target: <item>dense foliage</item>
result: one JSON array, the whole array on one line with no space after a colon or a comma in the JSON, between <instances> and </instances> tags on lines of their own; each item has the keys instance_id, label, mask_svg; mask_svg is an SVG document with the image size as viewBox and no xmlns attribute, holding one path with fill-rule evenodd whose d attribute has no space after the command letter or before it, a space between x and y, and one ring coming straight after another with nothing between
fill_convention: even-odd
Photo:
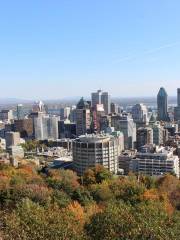
<instances>
[{"instance_id":1,"label":"dense foliage","mask_svg":"<svg viewBox=\"0 0 180 240\"><path fill-rule=\"evenodd\" d=\"M150 177L129 175L128 177L113 177L107 170L100 166L87 170L82 178L78 178L74 172L67 170L49 170L47 174L43 174L36 169L34 165L25 165L16 169L9 166L0 166L0 239L7 240L38 240L42 239L51 240L102 240L142 240L174 240L179 239L180 233L180 181L171 175L167 175L160 178L156 179Z\"/></svg>"}]
</instances>

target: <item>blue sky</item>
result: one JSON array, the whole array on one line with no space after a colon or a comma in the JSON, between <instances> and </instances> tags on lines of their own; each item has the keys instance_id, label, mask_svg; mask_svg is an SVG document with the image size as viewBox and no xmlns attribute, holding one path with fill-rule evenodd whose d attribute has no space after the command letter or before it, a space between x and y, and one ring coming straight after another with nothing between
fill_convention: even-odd
<instances>
[{"instance_id":1,"label":"blue sky","mask_svg":"<svg viewBox=\"0 0 180 240\"><path fill-rule=\"evenodd\" d=\"M82 95L87 96L93 91L99 88L106 90L116 97L135 96L155 96L160 86L164 86L170 95L176 95L176 88L180 86L180 0L174 0L50 0L33 0L29 1L19 0L0 0L0 97L7 97L48 99Z\"/></svg>"}]
</instances>

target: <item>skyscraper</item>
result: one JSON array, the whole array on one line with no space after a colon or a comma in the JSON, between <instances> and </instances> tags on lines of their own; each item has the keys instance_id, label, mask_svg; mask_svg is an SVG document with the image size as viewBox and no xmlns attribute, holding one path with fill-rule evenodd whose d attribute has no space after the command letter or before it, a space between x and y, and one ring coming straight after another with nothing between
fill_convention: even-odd
<instances>
[{"instance_id":1,"label":"skyscraper","mask_svg":"<svg viewBox=\"0 0 180 240\"><path fill-rule=\"evenodd\" d=\"M17 119L20 120L24 119L24 112L23 105L22 104L18 104L17 107Z\"/></svg>"},{"instance_id":2,"label":"skyscraper","mask_svg":"<svg viewBox=\"0 0 180 240\"><path fill-rule=\"evenodd\" d=\"M158 93L157 98L157 106L158 120L161 121L169 121L168 108L168 96L166 90L162 87L161 87Z\"/></svg>"},{"instance_id":3,"label":"skyscraper","mask_svg":"<svg viewBox=\"0 0 180 240\"><path fill-rule=\"evenodd\" d=\"M92 93L92 106L95 110L97 107L97 105L102 104L103 104L105 112L106 116L107 115L110 113L111 109L111 105L110 96L108 92L103 92L100 90L96 91L98 92Z\"/></svg>"},{"instance_id":4,"label":"skyscraper","mask_svg":"<svg viewBox=\"0 0 180 240\"><path fill-rule=\"evenodd\" d=\"M106 115L108 115L111 111L111 105L110 96L108 92L103 92L101 96L101 104L105 105L104 106L104 110Z\"/></svg>"},{"instance_id":5,"label":"skyscraper","mask_svg":"<svg viewBox=\"0 0 180 240\"><path fill-rule=\"evenodd\" d=\"M99 90L96 92L91 94L92 102L92 106L95 110L97 108L95 107L99 104L101 104L101 100L102 92L103 91Z\"/></svg>"},{"instance_id":6,"label":"skyscraper","mask_svg":"<svg viewBox=\"0 0 180 240\"><path fill-rule=\"evenodd\" d=\"M124 146L126 150L129 149L133 149L135 148L136 140L136 125L133 120L131 116L125 113L124 114L120 116L118 115L112 116L111 121L111 126L115 128L115 131L121 131L124 135Z\"/></svg>"},{"instance_id":7,"label":"skyscraper","mask_svg":"<svg viewBox=\"0 0 180 240\"><path fill-rule=\"evenodd\" d=\"M45 140L50 139L54 140L58 139L58 125L59 117L55 116L43 115L45 116L41 116L34 118L34 131L35 139L40 140Z\"/></svg>"},{"instance_id":8,"label":"skyscraper","mask_svg":"<svg viewBox=\"0 0 180 240\"><path fill-rule=\"evenodd\" d=\"M180 121L180 88L178 88L177 91L177 107L174 108L174 120L176 121Z\"/></svg>"},{"instance_id":9,"label":"skyscraper","mask_svg":"<svg viewBox=\"0 0 180 240\"><path fill-rule=\"evenodd\" d=\"M76 132L77 136L79 136L90 132L91 126L91 116L90 107L88 103L87 103L82 97L77 105L76 112Z\"/></svg>"},{"instance_id":10,"label":"skyscraper","mask_svg":"<svg viewBox=\"0 0 180 240\"><path fill-rule=\"evenodd\" d=\"M147 125L149 121L148 116L148 111L147 107L144 104L140 103L142 104L137 104L133 106L132 111L132 116L134 121L137 125L137 127L141 127Z\"/></svg>"},{"instance_id":11,"label":"skyscraper","mask_svg":"<svg viewBox=\"0 0 180 240\"><path fill-rule=\"evenodd\" d=\"M177 91L177 104L179 108L180 106L180 88L178 88Z\"/></svg>"}]
</instances>

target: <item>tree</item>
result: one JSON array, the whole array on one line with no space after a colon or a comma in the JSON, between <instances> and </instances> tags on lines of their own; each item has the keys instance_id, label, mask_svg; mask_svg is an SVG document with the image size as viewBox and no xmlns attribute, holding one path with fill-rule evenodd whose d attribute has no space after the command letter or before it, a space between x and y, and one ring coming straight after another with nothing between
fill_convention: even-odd
<instances>
[{"instance_id":1,"label":"tree","mask_svg":"<svg viewBox=\"0 0 180 240\"><path fill-rule=\"evenodd\" d=\"M77 175L73 171L69 170L51 170L48 172L48 176L46 180L46 181L49 187L54 188L52 189L62 190L64 191L71 196L72 196L73 192L78 188L80 184L79 183Z\"/></svg>"},{"instance_id":2,"label":"tree","mask_svg":"<svg viewBox=\"0 0 180 240\"><path fill-rule=\"evenodd\" d=\"M110 187L110 188L114 195L117 200L123 200L123 201L131 204L134 205L140 202L141 202L142 196L143 192L144 194L145 189L144 185L140 183L139 184L137 180L130 180L126 178L122 178L124 179L118 179L114 181L111 182Z\"/></svg>"},{"instance_id":3,"label":"tree","mask_svg":"<svg viewBox=\"0 0 180 240\"><path fill-rule=\"evenodd\" d=\"M160 240L179 239L179 232L180 234L179 225L180 225L177 219L179 219L178 215L176 220L173 216L171 219L163 208L160 203L150 203L148 204L142 203L138 205L134 206L120 202L117 203L110 203L104 211L96 214L92 217L90 223L86 225L86 230L91 239L102 240L100 239L109 240L125 240L137 240L141 239L146 240ZM175 229L172 233L172 226Z\"/></svg>"},{"instance_id":4,"label":"tree","mask_svg":"<svg viewBox=\"0 0 180 240\"><path fill-rule=\"evenodd\" d=\"M104 181L112 179L112 175L109 171L109 170L105 168L101 165L96 165L96 166L87 170L84 174L83 179L83 183L86 185L98 183L102 183Z\"/></svg>"},{"instance_id":5,"label":"tree","mask_svg":"<svg viewBox=\"0 0 180 240\"><path fill-rule=\"evenodd\" d=\"M93 198L88 190L89 189L86 189L82 186L81 186L77 188L74 192L72 196L72 199L79 202L82 206L85 206L92 203L93 202Z\"/></svg>"},{"instance_id":6,"label":"tree","mask_svg":"<svg viewBox=\"0 0 180 240\"><path fill-rule=\"evenodd\" d=\"M18 205L17 209L11 213L4 216L3 221L3 226L0 227L3 233L3 240L10 240L14 239L19 240L45 240L43 239L50 240L58 240L62 239L71 240L81 240L86 239L83 232L83 228L81 224L70 210L66 209L67 210L61 210L55 206L51 206L47 209L27 199L20 205Z\"/></svg>"},{"instance_id":7,"label":"tree","mask_svg":"<svg viewBox=\"0 0 180 240\"><path fill-rule=\"evenodd\" d=\"M57 204L60 208L65 208L71 203L71 199L69 195L68 197L68 194L63 191L60 191L55 189L53 192L52 196L52 200L53 204Z\"/></svg>"}]
</instances>

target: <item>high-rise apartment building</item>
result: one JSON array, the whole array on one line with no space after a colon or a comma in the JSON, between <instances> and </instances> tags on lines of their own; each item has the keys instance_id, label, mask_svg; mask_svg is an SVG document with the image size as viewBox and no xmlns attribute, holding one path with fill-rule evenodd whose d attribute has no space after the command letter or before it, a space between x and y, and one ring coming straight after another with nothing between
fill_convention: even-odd
<instances>
[{"instance_id":1,"label":"high-rise apartment building","mask_svg":"<svg viewBox=\"0 0 180 240\"><path fill-rule=\"evenodd\" d=\"M163 125L162 127L158 121L157 123L156 123L152 126L153 132L153 144L158 145L160 145L164 143L164 134L165 128L164 130Z\"/></svg>"},{"instance_id":2,"label":"high-rise apartment building","mask_svg":"<svg viewBox=\"0 0 180 240\"><path fill-rule=\"evenodd\" d=\"M127 114L121 114L123 115L118 116L120 115L115 116L117 115L111 117L111 126L115 128L115 131L121 131L124 135L124 146L126 150L129 149L134 149L136 145L136 125L133 120L131 116Z\"/></svg>"},{"instance_id":3,"label":"high-rise apartment building","mask_svg":"<svg viewBox=\"0 0 180 240\"><path fill-rule=\"evenodd\" d=\"M139 150L142 146L147 145L153 144L153 132L152 128L148 127L140 127L142 128L138 128L137 133L137 149Z\"/></svg>"},{"instance_id":4,"label":"high-rise apartment building","mask_svg":"<svg viewBox=\"0 0 180 240\"><path fill-rule=\"evenodd\" d=\"M168 108L168 96L166 90L162 87L161 87L158 93L157 98L157 105L158 117L157 117L159 121L169 121Z\"/></svg>"},{"instance_id":5,"label":"high-rise apartment building","mask_svg":"<svg viewBox=\"0 0 180 240\"><path fill-rule=\"evenodd\" d=\"M90 133L91 125L91 113L89 104L82 98L81 98L77 105L76 112L76 132L77 136L84 135L82 134Z\"/></svg>"},{"instance_id":6,"label":"high-rise apartment building","mask_svg":"<svg viewBox=\"0 0 180 240\"><path fill-rule=\"evenodd\" d=\"M148 116L148 111L147 107L144 104L140 103L142 104L137 104L132 107L132 117L137 126L138 127L142 127L147 125L149 121Z\"/></svg>"}]
</instances>

